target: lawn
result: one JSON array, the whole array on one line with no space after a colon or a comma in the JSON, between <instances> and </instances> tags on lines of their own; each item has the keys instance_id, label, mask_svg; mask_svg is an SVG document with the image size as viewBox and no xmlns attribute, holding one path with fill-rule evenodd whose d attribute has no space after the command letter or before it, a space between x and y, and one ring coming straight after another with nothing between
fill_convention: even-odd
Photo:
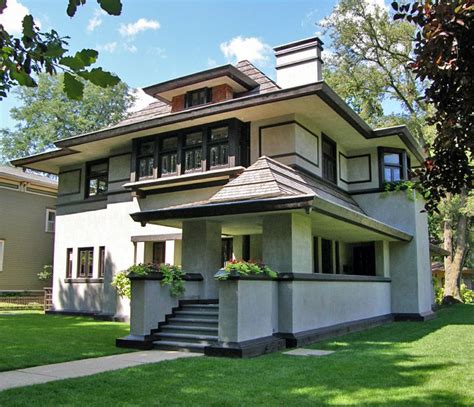
<instances>
[{"instance_id":1,"label":"lawn","mask_svg":"<svg viewBox=\"0 0 474 407\"><path fill-rule=\"evenodd\" d=\"M237 360L207 357L177 360L131 368L84 378L55 382L19 389L13 389L0 393L0 406L55 405L121 406L128 405L299 405L417 405L421 406L442 405L474 405L474 305L460 305L441 310L437 319L426 323L395 323L313 345L313 348L336 350L333 355L321 357L295 357L279 353L246 360Z\"/></svg>"},{"instance_id":2,"label":"lawn","mask_svg":"<svg viewBox=\"0 0 474 407\"><path fill-rule=\"evenodd\" d=\"M9 313L0 312L0 371L9 370L79 359L102 356L123 352L128 350L115 347L115 339L128 333L129 329L128 324L112 322L95 321L91 318L70 316L46 315L40 312L30 311L13 311Z\"/></svg>"}]
</instances>

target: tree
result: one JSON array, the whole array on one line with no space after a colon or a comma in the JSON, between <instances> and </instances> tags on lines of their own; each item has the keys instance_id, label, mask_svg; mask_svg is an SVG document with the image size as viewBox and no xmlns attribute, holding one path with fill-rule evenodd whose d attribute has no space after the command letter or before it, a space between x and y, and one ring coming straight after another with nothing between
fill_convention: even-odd
<instances>
[{"instance_id":1,"label":"tree","mask_svg":"<svg viewBox=\"0 0 474 407\"><path fill-rule=\"evenodd\" d=\"M40 74L37 88L19 87L16 91L22 105L11 110L11 116L18 122L14 130L6 129L0 130L0 157L5 161L19 157L41 152L53 147L53 142L60 139L106 127L117 123L126 116L128 108L132 105L134 98L129 91L128 86L121 82L115 86L104 89L84 81L84 94L81 101L70 100L67 96L63 87L64 75L60 74L53 76L46 74Z\"/></svg>"},{"instance_id":2,"label":"tree","mask_svg":"<svg viewBox=\"0 0 474 407\"><path fill-rule=\"evenodd\" d=\"M22 36L17 38L7 32L0 23L0 90L0 100L6 96L13 86L21 85L22 86L33 87L37 86L35 75L44 72L54 75L59 70L64 72L64 89L69 98L79 100L82 96L84 88L84 83L80 78L91 82L100 87L108 87L116 85L121 80L116 76L99 68L90 68L97 60L98 52L92 49L84 49L72 55L67 55L68 37L62 37L54 30L47 32L40 32L38 27L35 23L33 16L27 14L22 21L23 29ZM121 0L97 0L101 8L111 15L120 15L122 7ZM68 0L67 13L70 17L75 15L78 6L86 4L86 0ZM0 14L8 7L7 0L0 0Z\"/></svg>"},{"instance_id":3,"label":"tree","mask_svg":"<svg viewBox=\"0 0 474 407\"><path fill-rule=\"evenodd\" d=\"M429 123L436 126L436 136L433 143L430 157L426 160L424 170L420 172L422 185L429 193L428 207L433 209L444 199L444 205L459 207L459 214L456 220L449 216L443 218L444 246L451 254L445 258L445 301L460 300L459 279L463 263L469 249L467 238L474 213L472 190L472 162L474 142L474 0L439 0L433 2L427 1L422 4L416 1L402 4L393 1L392 6L397 12L393 19L402 19L412 24L416 30L414 51L415 59L409 66L420 81L429 81L424 94L425 100L434 107L434 113L427 118ZM456 236L452 232L452 221L456 222Z\"/></svg>"}]
</instances>

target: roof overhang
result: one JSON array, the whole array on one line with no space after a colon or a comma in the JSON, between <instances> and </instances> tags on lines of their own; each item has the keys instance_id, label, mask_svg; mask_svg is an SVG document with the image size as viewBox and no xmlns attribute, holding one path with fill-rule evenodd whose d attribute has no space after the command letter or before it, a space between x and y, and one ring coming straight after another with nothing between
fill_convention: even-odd
<instances>
[{"instance_id":1,"label":"roof overhang","mask_svg":"<svg viewBox=\"0 0 474 407\"><path fill-rule=\"evenodd\" d=\"M182 77L143 88L144 92L151 96L169 103L174 96L182 95L190 91L204 87L212 87L224 84L231 86L234 92L238 93L251 90L259 86L258 83L243 73L234 66L229 64Z\"/></svg>"},{"instance_id":2,"label":"roof overhang","mask_svg":"<svg viewBox=\"0 0 474 407\"><path fill-rule=\"evenodd\" d=\"M247 121L262 119L261 113L265 110L266 115L280 115L289 114L294 105L298 105L300 109L306 109L306 114L321 115L317 120L322 120L320 127L324 132L334 132L334 123L327 121L329 128L324 128L325 123L323 118L328 119L328 115L332 114L336 118L342 118L338 132L345 136L351 132L367 139L374 139L384 137L387 143L397 139L405 144L413 156L421 163L424 159L424 154L421 148L405 126L398 126L394 128L373 130L327 85L323 81L311 84L287 89L281 89L263 94L250 95L213 104L198 107L126 125L113 127L91 133L75 136L55 143L59 150L18 159L11 162L16 166L23 166L54 173L62 166L68 165L68 161L66 156L78 152L86 151L91 154L86 160L94 160L93 153L101 150L103 156L106 149L94 143L102 143L113 140L118 144L128 142L135 138L204 123L213 117L217 120L222 120L234 117Z\"/></svg>"}]
</instances>

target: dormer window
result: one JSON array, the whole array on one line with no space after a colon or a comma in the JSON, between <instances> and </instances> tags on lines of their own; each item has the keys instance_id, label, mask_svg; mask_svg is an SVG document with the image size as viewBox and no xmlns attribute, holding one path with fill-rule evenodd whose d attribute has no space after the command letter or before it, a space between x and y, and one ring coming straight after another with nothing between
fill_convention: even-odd
<instances>
[{"instance_id":1,"label":"dormer window","mask_svg":"<svg viewBox=\"0 0 474 407\"><path fill-rule=\"evenodd\" d=\"M405 151L400 149L384 148L379 148L379 152L381 171L381 177L384 183L388 183L397 182L408 179L408 164L407 155Z\"/></svg>"},{"instance_id":2,"label":"dormer window","mask_svg":"<svg viewBox=\"0 0 474 407\"><path fill-rule=\"evenodd\" d=\"M202 105L211 102L212 96L210 88L203 88L195 90L186 93L185 98L185 108L187 108Z\"/></svg>"}]
</instances>

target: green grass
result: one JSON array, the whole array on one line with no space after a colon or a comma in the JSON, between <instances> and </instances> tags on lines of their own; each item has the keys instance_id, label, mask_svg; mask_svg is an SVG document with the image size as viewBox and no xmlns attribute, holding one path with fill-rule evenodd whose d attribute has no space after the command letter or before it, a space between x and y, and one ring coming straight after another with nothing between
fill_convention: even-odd
<instances>
[{"instance_id":1,"label":"green grass","mask_svg":"<svg viewBox=\"0 0 474 407\"><path fill-rule=\"evenodd\" d=\"M86 358L103 356L112 354L121 353L128 350L115 347L115 339L128 333L129 329L128 324L111 322L96 321L91 318L70 316L46 315L37 311L13 311L9 312L0 312L0 371L9 370Z\"/></svg>"},{"instance_id":2,"label":"green grass","mask_svg":"<svg viewBox=\"0 0 474 407\"><path fill-rule=\"evenodd\" d=\"M84 378L68 380L6 391L0 394L0 406L55 405L120 406L143 405L201 405L205 406L262 405L385 405L432 406L474 405L474 305L461 305L441 310L437 319L426 323L395 323L313 345L312 348L336 350L333 355L318 358L289 356L279 353L246 360L237 360L205 357L170 361L111 372Z\"/></svg>"}]
</instances>

